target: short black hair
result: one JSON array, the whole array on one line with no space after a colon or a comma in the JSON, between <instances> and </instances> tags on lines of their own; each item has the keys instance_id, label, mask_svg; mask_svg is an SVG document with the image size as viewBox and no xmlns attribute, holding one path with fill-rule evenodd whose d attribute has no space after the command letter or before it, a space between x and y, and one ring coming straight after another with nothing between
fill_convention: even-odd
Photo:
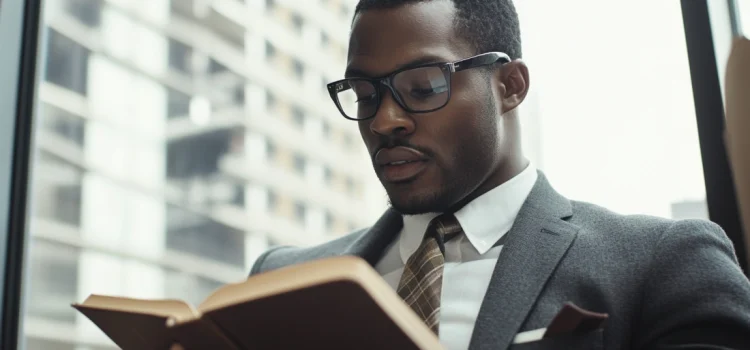
<instances>
[{"instance_id":1,"label":"short black hair","mask_svg":"<svg viewBox=\"0 0 750 350\"><path fill-rule=\"evenodd\" d=\"M522 48L518 15L512 0L451 0L456 8L456 19L454 23L457 33L465 38L476 50L475 54L479 54L492 51L499 51L508 54L511 59L517 59L522 57ZM394 8L405 5L435 0L360 0L356 7L354 16L364 11L375 9L383 9Z\"/></svg>"}]
</instances>

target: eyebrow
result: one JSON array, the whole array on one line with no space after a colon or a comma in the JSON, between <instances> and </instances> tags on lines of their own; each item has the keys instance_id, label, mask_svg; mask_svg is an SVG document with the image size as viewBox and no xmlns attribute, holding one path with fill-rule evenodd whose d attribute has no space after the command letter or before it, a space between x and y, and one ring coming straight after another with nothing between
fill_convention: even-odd
<instances>
[{"instance_id":1,"label":"eyebrow","mask_svg":"<svg viewBox=\"0 0 750 350\"><path fill-rule=\"evenodd\" d=\"M363 70L355 68L347 68L345 75L346 78L354 77L373 78L379 78L387 76L391 74L396 71L407 68L419 66L425 64L444 62L451 62L442 57L433 55L427 55L400 65L388 73L383 75L375 76Z\"/></svg>"}]
</instances>

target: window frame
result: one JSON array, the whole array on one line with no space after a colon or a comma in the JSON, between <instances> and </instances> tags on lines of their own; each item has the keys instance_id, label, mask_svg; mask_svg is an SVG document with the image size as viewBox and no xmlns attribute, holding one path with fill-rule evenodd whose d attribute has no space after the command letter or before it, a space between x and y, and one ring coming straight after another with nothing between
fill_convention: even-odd
<instances>
[{"instance_id":1,"label":"window frame","mask_svg":"<svg viewBox=\"0 0 750 350\"><path fill-rule=\"evenodd\" d=\"M0 0L0 47L4 48L0 60L0 170L0 222L6 229L0 231L0 274L4 277L0 294L0 349L16 349L22 339L21 328L23 316L21 310L23 291L25 253L28 248L26 228L28 189L33 139L32 119L37 102L35 98L37 71L45 59L37 60L38 43L46 39L39 34L42 5L42 0ZM700 143L710 219L722 227L734 244L742 268L748 272L747 253L731 174L723 142L724 119L719 117L724 115L722 90L716 50L713 44L716 38L711 28L722 24L712 23L707 1L681 0ZM738 35L740 21L735 0L727 0L729 11L727 20L734 35Z\"/></svg>"},{"instance_id":2,"label":"window frame","mask_svg":"<svg viewBox=\"0 0 750 350\"><path fill-rule=\"evenodd\" d=\"M724 58L717 55L717 43L725 42L731 38L717 37L716 33L731 33L732 37L740 34L736 30L722 31L720 26L728 25L733 26L740 21L731 19L740 16L736 13L729 15L738 8L733 0L726 2L728 9L726 16L712 16L709 1L681 0L684 28L686 40L696 117L700 149L702 159L707 206L710 220L722 227L733 244L741 267L747 276L750 272L748 257L733 178L724 141L725 121L724 117L723 72L725 64ZM719 17L724 23L711 22Z\"/></svg>"},{"instance_id":3,"label":"window frame","mask_svg":"<svg viewBox=\"0 0 750 350\"><path fill-rule=\"evenodd\" d=\"M3 277L3 284L0 293L0 349L16 349L21 338L22 315L21 310L23 287L22 289L26 244L26 224L27 190L32 140L32 118L35 106L36 72L43 60L37 60L41 4L41 0L3 0L0 4L0 45L3 49L3 55L0 55L0 170L0 224L6 228L0 232L0 273Z\"/></svg>"}]
</instances>

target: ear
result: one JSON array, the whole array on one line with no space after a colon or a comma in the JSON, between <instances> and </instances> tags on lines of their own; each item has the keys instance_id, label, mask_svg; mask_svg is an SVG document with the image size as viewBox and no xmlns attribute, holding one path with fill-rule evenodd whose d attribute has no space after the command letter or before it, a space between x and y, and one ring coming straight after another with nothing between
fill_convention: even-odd
<instances>
[{"instance_id":1,"label":"ear","mask_svg":"<svg viewBox=\"0 0 750 350\"><path fill-rule=\"evenodd\" d=\"M498 78L500 97L502 104L502 114L515 109L524 101L529 89L529 74L528 67L520 58L513 61L505 64L498 71Z\"/></svg>"}]
</instances>

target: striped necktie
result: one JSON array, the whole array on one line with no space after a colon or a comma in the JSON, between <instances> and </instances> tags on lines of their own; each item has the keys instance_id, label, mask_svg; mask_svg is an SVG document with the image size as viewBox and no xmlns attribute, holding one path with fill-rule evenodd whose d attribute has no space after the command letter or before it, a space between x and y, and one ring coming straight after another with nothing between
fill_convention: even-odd
<instances>
[{"instance_id":1,"label":"striped necktie","mask_svg":"<svg viewBox=\"0 0 750 350\"><path fill-rule=\"evenodd\" d=\"M397 292L435 334L438 334L442 281L444 262L445 243L462 232L462 228L453 214L444 214L437 217L430 222L425 233L423 241L414 254L411 255L407 261L397 289Z\"/></svg>"}]
</instances>

